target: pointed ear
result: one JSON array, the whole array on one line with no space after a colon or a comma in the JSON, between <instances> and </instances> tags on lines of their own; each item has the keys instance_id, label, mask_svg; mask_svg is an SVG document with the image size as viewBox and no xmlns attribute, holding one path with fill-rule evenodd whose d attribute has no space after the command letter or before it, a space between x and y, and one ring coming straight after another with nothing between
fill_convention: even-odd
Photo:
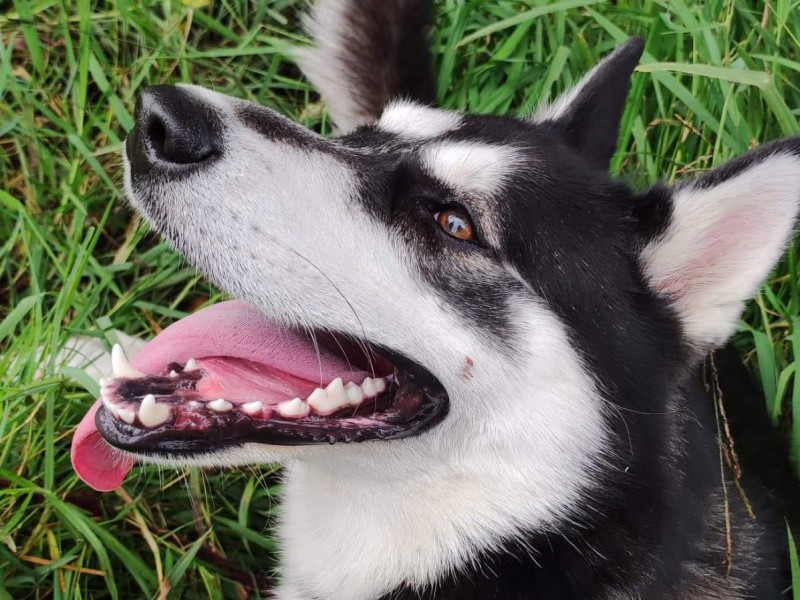
<instances>
[{"instance_id":1,"label":"pointed ear","mask_svg":"<svg viewBox=\"0 0 800 600\"><path fill-rule=\"evenodd\" d=\"M639 37L632 37L598 64L573 88L552 103L539 109L533 117L534 122L549 126L561 133L567 144L579 153L590 163L607 171L617 146L620 125L630 85L630 78L644 50L644 40Z\"/></svg>"},{"instance_id":2,"label":"pointed ear","mask_svg":"<svg viewBox=\"0 0 800 600\"><path fill-rule=\"evenodd\" d=\"M294 54L301 69L323 97L333 121L340 132L345 132L363 124L371 123L379 118L386 104L398 98L415 100L423 104L433 104L436 100L436 90L428 37L432 15L431 0L316 0L305 22L313 42L313 47L295 49Z\"/></svg>"},{"instance_id":3,"label":"pointed ear","mask_svg":"<svg viewBox=\"0 0 800 600\"><path fill-rule=\"evenodd\" d=\"M668 207L660 206L657 211L668 214L664 227L644 247L641 256L644 274L655 292L667 297L676 311L690 344L702 351L721 345L735 330L746 301L753 296L781 256L793 233L800 208L800 138L790 138L765 145L693 181L682 184L663 194Z\"/></svg>"}]
</instances>

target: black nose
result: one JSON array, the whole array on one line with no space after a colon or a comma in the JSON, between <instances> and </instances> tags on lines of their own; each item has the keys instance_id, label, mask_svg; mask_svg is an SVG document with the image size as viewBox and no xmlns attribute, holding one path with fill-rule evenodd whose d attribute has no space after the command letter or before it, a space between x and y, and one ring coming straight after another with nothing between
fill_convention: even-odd
<instances>
[{"instance_id":1,"label":"black nose","mask_svg":"<svg viewBox=\"0 0 800 600\"><path fill-rule=\"evenodd\" d=\"M203 163L221 153L221 128L218 116L213 108L193 95L190 90L168 85L159 85L146 88L138 97L135 112L135 125L126 142L127 155L134 173L145 173L156 167L178 167Z\"/></svg>"}]
</instances>

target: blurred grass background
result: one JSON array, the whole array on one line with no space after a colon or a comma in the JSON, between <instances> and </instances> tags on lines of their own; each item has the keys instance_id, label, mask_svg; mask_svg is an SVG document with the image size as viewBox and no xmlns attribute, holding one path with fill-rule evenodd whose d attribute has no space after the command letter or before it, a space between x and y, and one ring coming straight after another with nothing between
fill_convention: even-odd
<instances>
[{"instance_id":1,"label":"blurred grass background","mask_svg":"<svg viewBox=\"0 0 800 600\"><path fill-rule=\"evenodd\" d=\"M120 198L120 148L131 124L134 95L145 84L188 81L265 104L316 130L327 131L326 110L287 54L292 45L307 43L297 18L305 3L294 0L202 0L137 2L129 0L17 0L0 2L0 578L0 599L55 598L261 598L276 557L271 531L279 486L276 468L223 473L137 469L118 493L95 494L76 479L69 462L70 436L98 389L81 371L60 369L54 356L69 336L83 333L113 343L113 328L148 338L175 319L219 297L198 274L144 228ZM445 107L500 114L520 114L566 88L630 33L646 36L646 52L634 83L613 168L637 185L684 177L716 165L764 141L800 132L800 2L787 0L661 0L602 2L596 0L526 1L439 0L434 41L441 102ZM800 287L794 247L748 310L735 342L764 392L763 399L779 430L800 440L800 389L796 373L800 351Z\"/></svg>"}]
</instances>

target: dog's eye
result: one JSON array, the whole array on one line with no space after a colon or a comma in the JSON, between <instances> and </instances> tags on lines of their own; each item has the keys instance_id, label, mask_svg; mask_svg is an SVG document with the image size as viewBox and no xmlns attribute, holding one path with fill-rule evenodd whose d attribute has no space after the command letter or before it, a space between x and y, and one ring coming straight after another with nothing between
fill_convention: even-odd
<instances>
[{"instance_id":1,"label":"dog's eye","mask_svg":"<svg viewBox=\"0 0 800 600\"><path fill-rule=\"evenodd\" d=\"M456 209L446 209L434 214L434 217L441 228L448 234L458 239L465 241L473 241L475 238L475 230L467 213L462 210Z\"/></svg>"}]
</instances>

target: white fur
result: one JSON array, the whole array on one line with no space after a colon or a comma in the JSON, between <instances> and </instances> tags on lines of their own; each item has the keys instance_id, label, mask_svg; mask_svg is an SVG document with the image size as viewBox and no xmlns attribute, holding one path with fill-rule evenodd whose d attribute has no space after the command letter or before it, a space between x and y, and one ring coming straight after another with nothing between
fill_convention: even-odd
<instances>
[{"instance_id":1,"label":"white fur","mask_svg":"<svg viewBox=\"0 0 800 600\"><path fill-rule=\"evenodd\" d=\"M584 91L589 84L594 82L595 79L603 76L603 72L612 57L614 57L618 49L604 58L599 62L572 87L552 102L543 104L538 107L532 118L533 122L555 121L565 116L574 102Z\"/></svg>"},{"instance_id":2,"label":"white fur","mask_svg":"<svg viewBox=\"0 0 800 600\"><path fill-rule=\"evenodd\" d=\"M428 173L459 193L467 195L492 196L501 190L509 178L520 166L522 162L520 154L514 147L471 142L443 142L423 149L421 153L422 162Z\"/></svg>"},{"instance_id":3,"label":"white fur","mask_svg":"<svg viewBox=\"0 0 800 600\"><path fill-rule=\"evenodd\" d=\"M349 25L344 13L352 3L350 0L317 0L304 20L307 30L315 45L310 48L296 48L294 52L295 58L302 71L320 92L325 100L330 114L339 131L344 132L374 120L363 112L355 100L351 83L347 76L349 69L346 64L347 38Z\"/></svg>"},{"instance_id":4,"label":"white fur","mask_svg":"<svg viewBox=\"0 0 800 600\"><path fill-rule=\"evenodd\" d=\"M205 90L187 88L223 111L226 122L225 156L191 178L148 190L168 213L166 222L155 224L194 263L225 290L252 303L278 322L344 331L401 352L429 369L446 388L452 405L445 421L415 438L348 445L281 447L251 444L194 461L210 465L254 464L278 460L288 464L281 524L283 588L276 595L283 600L305 598L358 600L372 598L404 582L426 583L521 530L545 531L561 519L581 520L580 495L594 486L593 472L602 461L606 441L600 397L558 318L531 294L508 297L517 336L514 349L498 347L444 302L419 274L402 237L361 209L357 196L361 187L349 164L333 155L267 140L236 121L232 108L239 101ZM126 188L131 199L146 215L148 207L132 187L126 160Z\"/></svg>"},{"instance_id":5,"label":"white fur","mask_svg":"<svg viewBox=\"0 0 800 600\"><path fill-rule=\"evenodd\" d=\"M553 121L557 120L565 115L575 99L579 97L594 72L594 69L581 79L575 86L571 88L551 102L543 104L537 108L531 119L535 122L539 123L547 121Z\"/></svg>"},{"instance_id":6,"label":"white fur","mask_svg":"<svg viewBox=\"0 0 800 600\"><path fill-rule=\"evenodd\" d=\"M458 113L425 106L409 101L394 101L387 105L378 123L378 127L388 132L396 134L408 140L423 140L436 137L458 128L461 123L461 117Z\"/></svg>"},{"instance_id":7,"label":"white fur","mask_svg":"<svg viewBox=\"0 0 800 600\"><path fill-rule=\"evenodd\" d=\"M691 342L702 349L722 344L734 331L745 302L755 293L781 255L793 231L800 201L800 157L785 153L770 156L744 170L738 175L711 188L703 189L690 184L677 188L673 198L673 214L666 232L643 249L642 256L651 285L655 290L671 298Z\"/></svg>"}]
</instances>

